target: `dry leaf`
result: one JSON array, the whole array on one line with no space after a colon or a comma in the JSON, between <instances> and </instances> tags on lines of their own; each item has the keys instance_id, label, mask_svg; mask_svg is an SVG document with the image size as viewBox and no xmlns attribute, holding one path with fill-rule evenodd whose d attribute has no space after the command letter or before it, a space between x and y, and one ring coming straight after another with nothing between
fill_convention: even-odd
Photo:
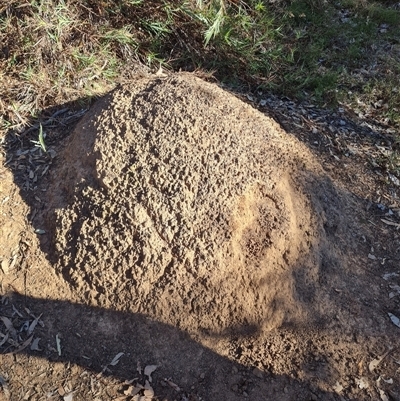
<instances>
[{"instance_id":1,"label":"dry leaf","mask_svg":"<svg viewBox=\"0 0 400 401\"><path fill-rule=\"evenodd\" d=\"M124 394L127 396L134 396L140 392L140 391L145 388L141 385L139 384L136 386L129 386L127 390L124 391Z\"/></svg>"},{"instance_id":2,"label":"dry leaf","mask_svg":"<svg viewBox=\"0 0 400 401\"><path fill-rule=\"evenodd\" d=\"M390 318L393 323L394 324L398 327L400 328L400 319L396 316L391 313L388 313L388 314Z\"/></svg>"},{"instance_id":3,"label":"dry leaf","mask_svg":"<svg viewBox=\"0 0 400 401\"><path fill-rule=\"evenodd\" d=\"M6 343L9 337L9 336L8 332L6 335L0 334L4 337L3 338L0 342L0 347Z\"/></svg>"},{"instance_id":4,"label":"dry leaf","mask_svg":"<svg viewBox=\"0 0 400 401\"><path fill-rule=\"evenodd\" d=\"M37 318L35 318L33 322L30 325L28 329L27 335L30 336L28 335L32 334L39 320L42 315L41 313Z\"/></svg>"},{"instance_id":5,"label":"dry leaf","mask_svg":"<svg viewBox=\"0 0 400 401\"><path fill-rule=\"evenodd\" d=\"M12 305L12 308L15 313L20 317L23 318L23 315L18 311L14 305Z\"/></svg>"},{"instance_id":6,"label":"dry leaf","mask_svg":"<svg viewBox=\"0 0 400 401\"><path fill-rule=\"evenodd\" d=\"M181 390L179 386L170 380L168 379L164 379L165 382L171 387L178 392L182 391Z\"/></svg>"},{"instance_id":7,"label":"dry leaf","mask_svg":"<svg viewBox=\"0 0 400 401\"><path fill-rule=\"evenodd\" d=\"M127 380L123 383L126 385L130 385L134 382L140 379L136 378L132 378L134 379Z\"/></svg>"},{"instance_id":8,"label":"dry leaf","mask_svg":"<svg viewBox=\"0 0 400 401\"><path fill-rule=\"evenodd\" d=\"M389 297L390 299L399 295L400 295L400 286L398 285L389 285L390 288L394 290L394 291L389 293Z\"/></svg>"},{"instance_id":9,"label":"dry leaf","mask_svg":"<svg viewBox=\"0 0 400 401\"><path fill-rule=\"evenodd\" d=\"M149 378L149 382L152 382L151 374L160 366L156 365L147 365L144 370L144 375L148 377Z\"/></svg>"},{"instance_id":10,"label":"dry leaf","mask_svg":"<svg viewBox=\"0 0 400 401\"><path fill-rule=\"evenodd\" d=\"M16 331L11 322L7 317L1 316L0 319L2 320L6 327L12 338L16 340L17 339L17 335Z\"/></svg>"},{"instance_id":11,"label":"dry leaf","mask_svg":"<svg viewBox=\"0 0 400 401\"><path fill-rule=\"evenodd\" d=\"M125 353L121 352L117 354L110 363L109 365L114 366L118 364L120 359L124 354Z\"/></svg>"},{"instance_id":12,"label":"dry leaf","mask_svg":"<svg viewBox=\"0 0 400 401\"><path fill-rule=\"evenodd\" d=\"M389 401L389 399L383 390L379 389L380 397L382 401Z\"/></svg>"},{"instance_id":13,"label":"dry leaf","mask_svg":"<svg viewBox=\"0 0 400 401\"><path fill-rule=\"evenodd\" d=\"M384 280L388 281L389 280L397 277L400 275L397 273L393 272L391 273L387 273L382 276Z\"/></svg>"},{"instance_id":14,"label":"dry leaf","mask_svg":"<svg viewBox=\"0 0 400 401\"><path fill-rule=\"evenodd\" d=\"M383 219L381 219L382 222L388 225L395 226L393 227L400 228L400 224L393 222L389 220Z\"/></svg>"},{"instance_id":15,"label":"dry leaf","mask_svg":"<svg viewBox=\"0 0 400 401\"><path fill-rule=\"evenodd\" d=\"M147 401L152 401L152 400L154 396L154 391L152 387L150 385L148 381L146 381L145 384L144 389L144 400Z\"/></svg>"},{"instance_id":16,"label":"dry leaf","mask_svg":"<svg viewBox=\"0 0 400 401\"><path fill-rule=\"evenodd\" d=\"M13 352L13 354L15 354L21 351L27 347L31 342L33 338L33 336L31 336L16 349Z\"/></svg>"},{"instance_id":17,"label":"dry leaf","mask_svg":"<svg viewBox=\"0 0 400 401\"><path fill-rule=\"evenodd\" d=\"M56 344L58 355L61 356L61 343L60 338L58 333L56 336Z\"/></svg>"},{"instance_id":18,"label":"dry leaf","mask_svg":"<svg viewBox=\"0 0 400 401\"><path fill-rule=\"evenodd\" d=\"M372 360L369 364L369 371L372 372L373 372L383 359L383 357L379 357L379 358Z\"/></svg>"},{"instance_id":19,"label":"dry leaf","mask_svg":"<svg viewBox=\"0 0 400 401\"><path fill-rule=\"evenodd\" d=\"M73 393L75 392L71 392L69 393L63 397L63 400L66 401L73 401Z\"/></svg>"},{"instance_id":20,"label":"dry leaf","mask_svg":"<svg viewBox=\"0 0 400 401\"><path fill-rule=\"evenodd\" d=\"M41 351L43 350L39 348L39 344L40 338L35 338L31 345L30 349L33 350L37 351Z\"/></svg>"}]
</instances>

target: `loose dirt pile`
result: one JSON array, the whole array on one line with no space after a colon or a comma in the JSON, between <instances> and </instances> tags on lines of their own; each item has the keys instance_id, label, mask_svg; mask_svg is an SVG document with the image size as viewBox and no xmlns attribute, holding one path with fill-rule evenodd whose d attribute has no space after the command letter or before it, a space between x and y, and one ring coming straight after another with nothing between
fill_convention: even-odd
<instances>
[{"instance_id":1,"label":"loose dirt pile","mask_svg":"<svg viewBox=\"0 0 400 401\"><path fill-rule=\"evenodd\" d=\"M136 400L128 384L146 385L142 367L155 367L152 384L157 400L342 400L399 399L399 359L397 318L399 314L399 240L394 206L384 203L387 195L373 186L367 164L349 156L342 159L326 150L323 156L311 154L310 150L266 116L215 85L186 74L142 77L98 100L64 143L51 143L51 128L47 128L48 153L28 142L13 138L0 171L0 225L2 241L0 256L0 383L7 400L75 399ZM292 119L294 126L302 128L299 137L320 145L325 142ZM332 129L332 142L343 133ZM60 139L61 124L54 134ZM321 159L330 175L317 162Z\"/></svg>"},{"instance_id":2,"label":"loose dirt pile","mask_svg":"<svg viewBox=\"0 0 400 401\"><path fill-rule=\"evenodd\" d=\"M99 305L150 314L160 320L193 331L204 329L220 332L229 329L244 331L275 327L285 321L303 321L306 317L301 305L310 294L310 287L318 275L326 252L326 213L330 213L329 224L338 217L334 207L335 201L324 184L324 199L320 199L321 172L304 146L281 130L273 121L219 88L189 75L175 75L168 78L142 78L128 86L117 89L99 102L79 124L68 141L57 169L53 171L53 183L47 193L50 206L47 212L48 227L54 242L49 249L57 268L79 292ZM295 278L296 274L304 278L301 282Z\"/></svg>"}]
</instances>

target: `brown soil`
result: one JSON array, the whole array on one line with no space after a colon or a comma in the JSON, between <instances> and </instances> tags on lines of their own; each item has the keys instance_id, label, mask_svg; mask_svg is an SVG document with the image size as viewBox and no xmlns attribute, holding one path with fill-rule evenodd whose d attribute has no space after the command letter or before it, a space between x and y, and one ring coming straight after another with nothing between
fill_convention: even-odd
<instances>
[{"instance_id":1,"label":"brown soil","mask_svg":"<svg viewBox=\"0 0 400 401\"><path fill-rule=\"evenodd\" d=\"M58 154L50 170L50 177L39 180L34 197L18 193L9 170L2 168L1 200L3 312L16 330L42 313L33 330L22 330L3 346L1 375L9 400L67 399L82 400L140 399L124 394L124 380L138 377L134 383L146 383L142 372L136 372L138 360L143 366L158 364L152 383L157 400L212 400L379 399L385 396L400 400L398 330L387 313L399 314L398 296L392 297L389 306L386 285L396 286L396 259L391 246L374 248L376 229L371 230L364 200L353 194L343 181L330 176L309 149L268 117L218 87L187 74L145 77L115 90L97 102L58 149ZM109 364L118 352L125 352L118 364ZM31 347L34 339L41 337L40 350ZM384 357L376 368L370 369L370 361ZM2 332L13 334L3 320ZM31 227L42 233L38 240ZM56 334L63 348L57 348Z\"/></svg>"}]
</instances>

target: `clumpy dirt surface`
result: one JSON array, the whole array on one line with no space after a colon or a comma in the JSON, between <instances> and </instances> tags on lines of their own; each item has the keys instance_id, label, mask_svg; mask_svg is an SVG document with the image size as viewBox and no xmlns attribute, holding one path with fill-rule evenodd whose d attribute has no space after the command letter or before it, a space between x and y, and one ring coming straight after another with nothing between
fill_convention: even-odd
<instances>
[{"instance_id":1,"label":"clumpy dirt surface","mask_svg":"<svg viewBox=\"0 0 400 401\"><path fill-rule=\"evenodd\" d=\"M98 305L146 313L162 321L191 331L208 330L218 333L234 328L238 330L258 329L280 325L283 319L305 320L299 304L310 291L306 284L296 289L292 275L301 271L304 279L315 276L324 258L329 258L335 247L328 245L323 224L338 224L338 202L325 177L320 176L307 151L269 120L249 106L231 97L217 87L183 75L165 79L142 79L137 85L120 88L101 101L79 125L67 143L58 167L53 172L53 181L47 192L48 207L43 214L43 225L48 226L49 250L56 267L79 292Z\"/></svg>"},{"instance_id":2,"label":"clumpy dirt surface","mask_svg":"<svg viewBox=\"0 0 400 401\"><path fill-rule=\"evenodd\" d=\"M260 111L217 86L185 73L166 76L143 76L99 99L64 141L55 141L45 152L36 146L21 151L10 145L1 172L2 295L0 330L0 380L4 399L17 400L340 400L400 400L399 281L396 194L392 192L389 206L363 198L363 190L355 190L330 161L309 145L322 139L301 142ZM348 163L355 171L356 160Z\"/></svg>"}]
</instances>

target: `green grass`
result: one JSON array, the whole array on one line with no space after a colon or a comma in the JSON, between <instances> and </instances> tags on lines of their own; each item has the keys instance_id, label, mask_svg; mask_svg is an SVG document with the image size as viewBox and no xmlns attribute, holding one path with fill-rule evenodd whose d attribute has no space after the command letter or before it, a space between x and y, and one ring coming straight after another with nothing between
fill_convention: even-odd
<instances>
[{"instance_id":1,"label":"green grass","mask_svg":"<svg viewBox=\"0 0 400 401\"><path fill-rule=\"evenodd\" d=\"M335 3L322 0L290 0L271 3L260 0L160 1L144 0L26 0L11 0L0 6L0 87L0 124L7 129L27 124L43 109L78 99L99 96L123 80L130 79L135 65L144 64L155 71L162 65L171 70L180 70L213 72L220 81L240 88L264 90L332 105L339 101L355 106L360 99L365 103L382 101L385 107L380 110L381 118L395 125L400 125L400 93L398 81L400 70L400 12L391 1L339 0Z\"/></svg>"}]
</instances>

